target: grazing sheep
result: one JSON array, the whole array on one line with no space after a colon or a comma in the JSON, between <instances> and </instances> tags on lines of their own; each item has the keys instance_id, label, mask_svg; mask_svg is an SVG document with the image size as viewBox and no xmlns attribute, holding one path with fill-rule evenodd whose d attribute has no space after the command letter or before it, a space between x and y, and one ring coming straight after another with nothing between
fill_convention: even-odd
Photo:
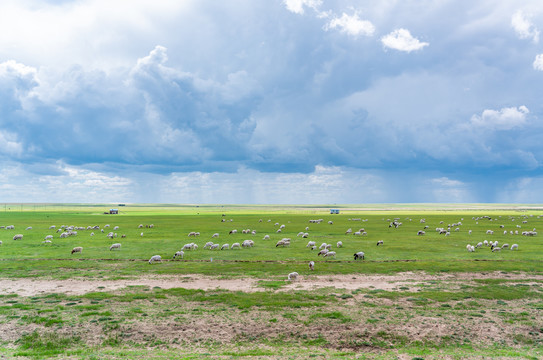
<instances>
[{"instance_id":1,"label":"grazing sheep","mask_svg":"<svg viewBox=\"0 0 543 360\"><path fill-rule=\"evenodd\" d=\"M192 237L191 236L195 237L196 236L196 232L192 231L193 232L189 232L188 237Z\"/></svg>"},{"instance_id":2,"label":"grazing sheep","mask_svg":"<svg viewBox=\"0 0 543 360\"><path fill-rule=\"evenodd\" d=\"M475 247L472 245L468 245L467 248L468 252L473 252L475 251Z\"/></svg>"},{"instance_id":3,"label":"grazing sheep","mask_svg":"<svg viewBox=\"0 0 543 360\"><path fill-rule=\"evenodd\" d=\"M507 248L509 248L509 244L506 243L501 246L502 249Z\"/></svg>"},{"instance_id":4,"label":"grazing sheep","mask_svg":"<svg viewBox=\"0 0 543 360\"><path fill-rule=\"evenodd\" d=\"M46 244L52 244L52 241L50 240L45 240L41 243Z\"/></svg>"},{"instance_id":5,"label":"grazing sheep","mask_svg":"<svg viewBox=\"0 0 543 360\"><path fill-rule=\"evenodd\" d=\"M309 234L307 232L303 234L302 237L303 238L308 238Z\"/></svg>"},{"instance_id":6,"label":"grazing sheep","mask_svg":"<svg viewBox=\"0 0 543 360\"><path fill-rule=\"evenodd\" d=\"M32 230L32 227L30 226L25 229L26 230Z\"/></svg>"},{"instance_id":7,"label":"grazing sheep","mask_svg":"<svg viewBox=\"0 0 543 360\"><path fill-rule=\"evenodd\" d=\"M156 262L162 262L161 256L159 255L153 255L149 260L149 264L152 264Z\"/></svg>"},{"instance_id":8,"label":"grazing sheep","mask_svg":"<svg viewBox=\"0 0 543 360\"><path fill-rule=\"evenodd\" d=\"M358 252L354 254L354 260L358 260L359 259L364 260L365 256L364 252Z\"/></svg>"},{"instance_id":9,"label":"grazing sheep","mask_svg":"<svg viewBox=\"0 0 543 360\"><path fill-rule=\"evenodd\" d=\"M243 247L253 247L254 245L254 241L249 239L250 240L244 240L241 245Z\"/></svg>"},{"instance_id":10,"label":"grazing sheep","mask_svg":"<svg viewBox=\"0 0 543 360\"><path fill-rule=\"evenodd\" d=\"M383 240L379 240L377 243L377 246L385 244L384 243L384 241Z\"/></svg>"},{"instance_id":11,"label":"grazing sheep","mask_svg":"<svg viewBox=\"0 0 543 360\"><path fill-rule=\"evenodd\" d=\"M492 252L497 252L501 250L501 248L499 247L494 247L492 250Z\"/></svg>"},{"instance_id":12,"label":"grazing sheep","mask_svg":"<svg viewBox=\"0 0 543 360\"><path fill-rule=\"evenodd\" d=\"M121 248L121 244L119 243L115 243L111 245L109 250L111 251L111 250L115 249L119 249Z\"/></svg>"},{"instance_id":13,"label":"grazing sheep","mask_svg":"<svg viewBox=\"0 0 543 360\"><path fill-rule=\"evenodd\" d=\"M184 251L178 251L174 254L173 259L177 259L175 258L180 257L182 260L184 257Z\"/></svg>"},{"instance_id":14,"label":"grazing sheep","mask_svg":"<svg viewBox=\"0 0 543 360\"><path fill-rule=\"evenodd\" d=\"M324 255L329 252L329 250L325 248L321 250L320 250L318 254L317 254L318 256L323 255Z\"/></svg>"},{"instance_id":15,"label":"grazing sheep","mask_svg":"<svg viewBox=\"0 0 543 360\"><path fill-rule=\"evenodd\" d=\"M220 249L221 250L228 250L230 246L229 244L223 244Z\"/></svg>"},{"instance_id":16,"label":"grazing sheep","mask_svg":"<svg viewBox=\"0 0 543 360\"><path fill-rule=\"evenodd\" d=\"M139 224L138 227L139 228L143 228L143 224Z\"/></svg>"},{"instance_id":17,"label":"grazing sheep","mask_svg":"<svg viewBox=\"0 0 543 360\"><path fill-rule=\"evenodd\" d=\"M307 245L305 246L308 247L312 247L316 245L316 242L314 241L309 241Z\"/></svg>"},{"instance_id":18,"label":"grazing sheep","mask_svg":"<svg viewBox=\"0 0 543 360\"><path fill-rule=\"evenodd\" d=\"M78 253L76 252L82 253L82 249L84 248L81 247L74 247L71 252L71 254Z\"/></svg>"},{"instance_id":19,"label":"grazing sheep","mask_svg":"<svg viewBox=\"0 0 543 360\"><path fill-rule=\"evenodd\" d=\"M332 251L328 251L327 253L323 254L323 257L334 257L335 259L336 253L337 252Z\"/></svg>"},{"instance_id":20,"label":"grazing sheep","mask_svg":"<svg viewBox=\"0 0 543 360\"><path fill-rule=\"evenodd\" d=\"M143 237L144 233L142 231L140 234L140 237Z\"/></svg>"},{"instance_id":21,"label":"grazing sheep","mask_svg":"<svg viewBox=\"0 0 543 360\"><path fill-rule=\"evenodd\" d=\"M263 240L270 240L270 236L269 235L265 235L263 238Z\"/></svg>"},{"instance_id":22,"label":"grazing sheep","mask_svg":"<svg viewBox=\"0 0 543 360\"><path fill-rule=\"evenodd\" d=\"M210 250L215 250L219 249L220 244L213 244L212 246L211 244Z\"/></svg>"},{"instance_id":23,"label":"grazing sheep","mask_svg":"<svg viewBox=\"0 0 543 360\"><path fill-rule=\"evenodd\" d=\"M481 243L480 241L476 246L476 248L481 248L483 245L482 241Z\"/></svg>"},{"instance_id":24,"label":"grazing sheep","mask_svg":"<svg viewBox=\"0 0 543 360\"><path fill-rule=\"evenodd\" d=\"M218 238L219 237L219 233L214 233L212 236L212 238Z\"/></svg>"},{"instance_id":25,"label":"grazing sheep","mask_svg":"<svg viewBox=\"0 0 543 360\"><path fill-rule=\"evenodd\" d=\"M45 236L44 240L49 240L53 239L53 235L49 235Z\"/></svg>"},{"instance_id":26,"label":"grazing sheep","mask_svg":"<svg viewBox=\"0 0 543 360\"><path fill-rule=\"evenodd\" d=\"M486 240L484 240L483 243L485 246L489 246L489 242Z\"/></svg>"},{"instance_id":27,"label":"grazing sheep","mask_svg":"<svg viewBox=\"0 0 543 360\"><path fill-rule=\"evenodd\" d=\"M325 247L325 249L330 250L331 250L332 245L331 244L327 244Z\"/></svg>"},{"instance_id":28,"label":"grazing sheep","mask_svg":"<svg viewBox=\"0 0 543 360\"><path fill-rule=\"evenodd\" d=\"M419 235L425 235L425 231L421 230L420 229L417 233L417 235L421 236Z\"/></svg>"},{"instance_id":29,"label":"grazing sheep","mask_svg":"<svg viewBox=\"0 0 543 360\"><path fill-rule=\"evenodd\" d=\"M327 244L326 243L322 243L319 247L319 249L323 249L326 248Z\"/></svg>"},{"instance_id":30,"label":"grazing sheep","mask_svg":"<svg viewBox=\"0 0 543 360\"><path fill-rule=\"evenodd\" d=\"M50 229L54 229L57 227L54 225L52 225L48 228Z\"/></svg>"},{"instance_id":31,"label":"grazing sheep","mask_svg":"<svg viewBox=\"0 0 543 360\"><path fill-rule=\"evenodd\" d=\"M352 233L352 229L350 228L346 230L348 231L345 232L345 235L351 234Z\"/></svg>"},{"instance_id":32,"label":"grazing sheep","mask_svg":"<svg viewBox=\"0 0 543 360\"><path fill-rule=\"evenodd\" d=\"M336 245L337 248L339 248L343 247L343 245L342 241L338 241Z\"/></svg>"},{"instance_id":33,"label":"grazing sheep","mask_svg":"<svg viewBox=\"0 0 543 360\"><path fill-rule=\"evenodd\" d=\"M121 238L126 238L126 234L122 234Z\"/></svg>"},{"instance_id":34,"label":"grazing sheep","mask_svg":"<svg viewBox=\"0 0 543 360\"><path fill-rule=\"evenodd\" d=\"M511 244L510 250L516 250L514 249L518 250L518 244L513 244L512 246Z\"/></svg>"},{"instance_id":35,"label":"grazing sheep","mask_svg":"<svg viewBox=\"0 0 543 360\"><path fill-rule=\"evenodd\" d=\"M236 234L237 233L237 229L232 229L234 230L230 230L229 234Z\"/></svg>"},{"instance_id":36,"label":"grazing sheep","mask_svg":"<svg viewBox=\"0 0 543 360\"><path fill-rule=\"evenodd\" d=\"M23 235L21 234L16 234L13 238L13 240L19 240L23 239Z\"/></svg>"},{"instance_id":37,"label":"grazing sheep","mask_svg":"<svg viewBox=\"0 0 543 360\"><path fill-rule=\"evenodd\" d=\"M309 265L309 269L312 271L314 271L314 263L315 265L314 261L310 261L308 265Z\"/></svg>"},{"instance_id":38,"label":"grazing sheep","mask_svg":"<svg viewBox=\"0 0 543 360\"><path fill-rule=\"evenodd\" d=\"M488 235L492 235L494 232L491 230L487 230L486 233Z\"/></svg>"},{"instance_id":39,"label":"grazing sheep","mask_svg":"<svg viewBox=\"0 0 543 360\"><path fill-rule=\"evenodd\" d=\"M311 249L311 250L315 250L318 248L316 246L312 246Z\"/></svg>"},{"instance_id":40,"label":"grazing sheep","mask_svg":"<svg viewBox=\"0 0 543 360\"><path fill-rule=\"evenodd\" d=\"M2 241L0 241L0 245L2 245Z\"/></svg>"},{"instance_id":41,"label":"grazing sheep","mask_svg":"<svg viewBox=\"0 0 543 360\"><path fill-rule=\"evenodd\" d=\"M282 246L283 247L290 246L290 239L286 238L284 238L280 240L276 243L276 247Z\"/></svg>"},{"instance_id":42,"label":"grazing sheep","mask_svg":"<svg viewBox=\"0 0 543 360\"><path fill-rule=\"evenodd\" d=\"M297 272L293 272L288 274L288 279L289 281L293 281L297 279L299 275Z\"/></svg>"},{"instance_id":43,"label":"grazing sheep","mask_svg":"<svg viewBox=\"0 0 543 360\"><path fill-rule=\"evenodd\" d=\"M182 249L183 250L195 250L197 249L197 245L194 243L188 243L190 244L185 244Z\"/></svg>"},{"instance_id":44,"label":"grazing sheep","mask_svg":"<svg viewBox=\"0 0 543 360\"><path fill-rule=\"evenodd\" d=\"M206 249L210 247L215 243L211 242L206 242L206 243L203 248L204 249Z\"/></svg>"},{"instance_id":45,"label":"grazing sheep","mask_svg":"<svg viewBox=\"0 0 543 360\"><path fill-rule=\"evenodd\" d=\"M240 243L233 243L231 247L231 249L238 248L236 249L241 249L241 247Z\"/></svg>"}]
</instances>

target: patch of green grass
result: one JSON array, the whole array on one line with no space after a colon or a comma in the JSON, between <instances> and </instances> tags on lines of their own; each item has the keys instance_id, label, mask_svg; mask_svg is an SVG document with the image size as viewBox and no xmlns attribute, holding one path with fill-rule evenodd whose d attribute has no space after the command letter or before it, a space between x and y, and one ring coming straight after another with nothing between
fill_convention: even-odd
<instances>
[{"instance_id":1,"label":"patch of green grass","mask_svg":"<svg viewBox=\"0 0 543 360\"><path fill-rule=\"evenodd\" d=\"M276 290L281 288L288 284L286 282L281 280L275 281L259 280L258 282L258 286L268 289Z\"/></svg>"},{"instance_id":2,"label":"patch of green grass","mask_svg":"<svg viewBox=\"0 0 543 360\"><path fill-rule=\"evenodd\" d=\"M338 320L342 323L344 323L352 321L352 319L346 316L342 313L339 311L334 311L332 312L319 312L314 314L310 316L310 319L317 319L321 318L326 319L333 319Z\"/></svg>"},{"instance_id":3,"label":"patch of green grass","mask_svg":"<svg viewBox=\"0 0 543 360\"><path fill-rule=\"evenodd\" d=\"M68 349L70 349L81 344L81 339L77 336L64 336L57 333L47 332L41 333L36 330L34 332L21 336L15 343L18 347L18 351L13 355L18 356L23 356L37 358L44 358L66 353Z\"/></svg>"}]
</instances>

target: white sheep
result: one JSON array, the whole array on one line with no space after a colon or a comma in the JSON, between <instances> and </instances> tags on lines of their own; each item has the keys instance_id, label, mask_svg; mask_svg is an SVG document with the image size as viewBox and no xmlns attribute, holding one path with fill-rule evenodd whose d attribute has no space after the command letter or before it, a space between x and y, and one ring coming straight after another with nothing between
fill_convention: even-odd
<instances>
[{"instance_id":1,"label":"white sheep","mask_svg":"<svg viewBox=\"0 0 543 360\"><path fill-rule=\"evenodd\" d=\"M321 250L320 250L317 255L320 256L320 255L324 255L329 252L329 250L325 248Z\"/></svg>"},{"instance_id":2,"label":"white sheep","mask_svg":"<svg viewBox=\"0 0 543 360\"><path fill-rule=\"evenodd\" d=\"M509 248L509 244L506 243L501 246L502 249L507 248Z\"/></svg>"},{"instance_id":3,"label":"white sheep","mask_svg":"<svg viewBox=\"0 0 543 360\"><path fill-rule=\"evenodd\" d=\"M53 235L49 235L45 236L44 240L49 240L53 239Z\"/></svg>"},{"instance_id":4,"label":"white sheep","mask_svg":"<svg viewBox=\"0 0 543 360\"><path fill-rule=\"evenodd\" d=\"M115 243L111 245L109 249L110 251L114 249L119 249L121 248L121 244L119 243Z\"/></svg>"},{"instance_id":5,"label":"white sheep","mask_svg":"<svg viewBox=\"0 0 543 360\"><path fill-rule=\"evenodd\" d=\"M310 270L313 271L314 271L314 265L315 265L314 261L310 261L308 265Z\"/></svg>"},{"instance_id":6,"label":"white sheep","mask_svg":"<svg viewBox=\"0 0 543 360\"><path fill-rule=\"evenodd\" d=\"M223 244L220 249L221 250L228 250L230 246L229 244Z\"/></svg>"},{"instance_id":7,"label":"white sheep","mask_svg":"<svg viewBox=\"0 0 543 360\"><path fill-rule=\"evenodd\" d=\"M328 251L327 253L323 254L323 257L334 257L335 259L336 253L337 252L332 251Z\"/></svg>"},{"instance_id":8,"label":"white sheep","mask_svg":"<svg viewBox=\"0 0 543 360\"><path fill-rule=\"evenodd\" d=\"M23 235L21 234L16 234L13 238L13 240L19 240L23 239Z\"/></svg>"},{"instance_id":9,"label":"white sheep","mask_svg":"<svg viewBox=\"0 0 543 360\"><path fill-rule=\"evenodd\" d=\"M184 257L184 251L178 251L174 254L173 259L175 259L176 257L180 257L182 260Z\"/></svg>"},{"instance_id":10,"label":"white sheep","mask_svg":"<svg viewBox=\"0 0 543 360\"><path fill-rule=\"evenodd\" d=\"M2 245L2 241L0 241L0 245Z\"/></svg>"},{"instance_id":11,"label":"white sheep","mask_svg":"<svg viewBox=\"0 0 543 360\"><path fill-rule=\"evenodd\" d=\"M236 243L238 242L234 243L233 243L231 247L231 249L238 248L236 249L241 249L241 247L240 243Z\"/></svg>"},{"instance_id":12,"label":"white sheep","mask_svg":"<svg viewBox=\"0 0 543 360\"><path fill-rule=\"evenodd\" d=\"M513 244L512 246L511 244L510 250L516 250L514 249L518 250L518 244Z\"/></svg>"},{"instance_id":13,"label":"white sheep","mask_svg":"<svg viewBox=\"0 0 543 360\"><path fill-rule=\"evenodd\" d=\"M280 240L276 243L276 247L282 246L283 247L290 246L290 239L288 238L284 238Z\"/></svg>"},{"instance_id":14,"label":"white sheep","mask_svg":"<svg viewBox=\"0 0 543 360\"><path fill-rule=\"evenodd\" d=\"M214 243L210 241L211 242L206 242L206 243L203 248L204 249L206 249L212 246Z\"/></svg>"},{"instance_id":15,"label":"white sheep","mask_svg":"<svg viewBox=\"0 0 543 360\"><path fill-rule=\"evenodd\" d=\"M497 252L501 250L501 248L499 247L494 247L492 250L492 252Z\"/></svg>"},{"instance_id":16,"label":"white sheep","mask_svg":"<svg viewBox=\"0 0 543 360\"><path fill-rule=\"evenodd\" d=\"M364 260L365 256L364 252L358 252L354 254L354 260L358 260L359 259Z\"/></svg>"},{"instance_id":17,"label":"white sheep","mask_svg":"<svg viewBox=\"0 0 543 360\"><path fill-rule=\"evenodd\" d=\"M183 246L182 250L195 250L196 248L195 249L196 244L194 243L188 243Z\"/></svg>"},{"instance_id":18,"label":"white sheep","mask_svg":"<svg viewBox=\"0 0 543 360\"><path fill-rule=\"evenodd\" d=\"M215 250L219 249L220 245L221 244L213 244L212 246L211 244L210 250Z\"/></svg>"},{"instance_id":19,"label":"white sheep","mask_svg":"<svg viewBox=\"0 0 543 360\"><path fill-rule=\"evenodd\" d=\"M377 243L377 246L385 244L384 243L384 241L383 240L379 240Z\"/></svg>"},{"instance_id":20,"label":"white sheep","mask_svg":"<svg viewBox=\"0 0 543 360\"><path fill-rule=\"evenodd\" d=\"M314 241L309 241L307 245L305 246L308 247L312 247L316 245L316 242Z\"/></svg>"},{"instance_id":21,"label":"white sheep","mask_svg":"<svg viewBox=\"0 0 543 360\"><path fill-rule=\"evenodd\" d=\"M26 230L32 230L32 227L30 226L25 229Z\"/></svg>"},{"instance_id":22,"label":"white sheep","mask_svg":"<svg viewBox=\"0 0 543 360\"><path fill-rule=\"evenodd\" d=\"M318 248L316 246L312 246L311 249L311 250L315 250Z\"/></svg>"},{"instance_id":23,"label":"white sheep","mask_svg":"<svg viewBox=\"0 0 543 360\"><path fill-rule=\"evenodd\" d=\"M41 243L46 244L52 244L52 241L50 240L45 240Z\"/></svg>"},{"instance_id":24,"label":"white sheep","mask_svg":"<svg viewBox=\"0 0 543 360\"><path fill-rule=\"evenodd\" d=\"M328 243L322 243L319 247L319 249L323 249L326 248L327 244Z\"/></svg>"},{"instance_id":25,"label":"white sheep","mask_svg":"<svg viewBox=\"0 0 543 360\"><path fill-rule=\"evenodd\" d=\"M244 240L241 245L243 247L253 247L254 245L254 241L249 239L248 240Z\"/></svg>"},{"instance_id":26,"label":"white sheep","mask_svg":"<svg viewBox=\"0 0 543 360\"><path fill-rule=\"evenodd\" d=\"M269 235L265 235L263 238L263 240L270 240L270 236Z\"/></svg>"},{"instance_id":27,"label":"white sheep","mask_svg":"<svg viewBox=\"0 0 543 360\"><path fill-rule=\"evenodd\" d=\"M342 241L338 241L336 245L337 248L339 248L343 247L343 245Z\"/></svg>"},{"instance_id":28,"label":"white sheep","mask_svg":"<svg viewBox=\"0 0 543 360\"><path fill-rule=\"evenodd\" d=\"M218 238L219 237L219 233L214 233L212 236L212 238Z\"/></svg>"},{"instance_id":29,"label":"white sheep","mask_svg":"<svg viewBox=\"0 0 543 360\"><path fill-rule=\"evenodd\" d=\"M71 252L71 254L78 253L76 252L81 253L82 253L83 248L81 247L74 247Z\"/></svg>"},{"instance_id":30,"label":"white sheep","mask_svg":"<svg viewBox=\"0 0 543 360\"><path fill-rule=\"evenodd\" d=\"M149 260L149 264L152 264L156 262L162 262L162 259L160 255L153 255Z\"/></svg>"},{"instance_id":31,"label":"white sheep","mask_svg":"<svg viewBox=\"0 0 543 360\"><path fill-rule=\"evenodd\" d=\"M425 235L425 231L421 230L420 229L417 233L417 235L422 236L420 235Z\"/></svg>"},{"instance_id":32,"label":"white sheep","mask_svg":"<svg viewBox=\"0 0 543 360\"><path fill-rule=\"evenodd\" d=\"M297 272L293 272L288 274L288 279L289 281L293 281L297 279L299 275Z\"/></svg>"}]
</instances>

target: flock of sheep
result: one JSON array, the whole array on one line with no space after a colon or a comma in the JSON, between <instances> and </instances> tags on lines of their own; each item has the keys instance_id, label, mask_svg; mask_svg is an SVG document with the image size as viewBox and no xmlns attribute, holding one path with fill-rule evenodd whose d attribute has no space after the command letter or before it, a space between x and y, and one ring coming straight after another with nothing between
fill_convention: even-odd
<instances>
[{"instance_id":1,"label":"flock of sheep","mask_svg":"<svg viewBox=\"0 0 543 360\"><path fill-rule=\"evenodd\" d=\"M60 238L64 238L78 235L78 231L91 230L90 236L95 236L95 231L103 233L109 240L119 237L115 231L119 230L118 226L113 227L113 231L105 232L111 226L107 224L101 228L97 225L84 227L68 226L62 225L57 229L55 225L48 227L51 231L56 230ZM231 243L227 242L221 243L216 242L220 237L220 233L216 232L211 235L211 241L206 242L202 249L210 251L216 251L239 250L245 248L251 248L255 246L255 241L251 239ZM310 239L305 247L312 251L315 251L316 255L325 259L336 258L337 252L343 248L343 241L337 241L335 245L324 242L317 247L316 241ZM507 242L499 246L498 241L485 240L474 245L469 244L465 247L470 253L485 246L490 248L493 253L503 249L518 250L519 245L515 243L510 246ZM463 218L461 221L446 225L441 221L439 226L435 229L438 234L449 236L452 231L457 232L461 230ZM183 245L180 250L173 253L173 259L184 259L186 252L198 251L198 244L190 242ZM513 230L505 230L505 225L500 225L504 235L515 236L515 235L534 236L538 235L535 229L519 232L520 225L516 225L517 229ZM360 236L364 237L368 235L365 228L348 229L344 233L348 236ZM275 248L288 248L293 240L287 237L283 237L275 242ZM389 228L398 229L403 225L399 218L386 220ZM310 237L309 226L297 233L297 237L305 239ZM424 236L429 227L424 219L420 219L420 223L425 225L423 229L418 231L417 235ZM285 231L287 225L275 223L275 233L279 234ZM162 255L152 255L149 260L149 264L162 262ZM354 260L365 260L365 254L362 250L353 254ZM256 235L258 230L252 229L242 229L240 234ZM43 240L43 244L52 244L54 236L48 233ZM199 231L192 231L187 234L188 238L199 238L201 235ZM476 222L483 220L493 221L497 220L488 216L473 218ZM78 245L72 249L71 254L82 253L83 247ZM109 247L109 251L121 249L121 243L114 243ZM299 275L296 271L288 274L288 280L296 280ZM323 219L310 219L308 224L323 224ZM24 238L24 234L17 234L13 236L13 240L18 241ZM315 268L315 261L311 260L307 265L312 272ZM14 224L0 227L9 230L15 230ZM265 241L272 240L269 234L265 234L261 240ZM232 229L227 233L230 235L239 233L237 229ZM384 240L378 240L376 246L384 246ZM490 236L494 235L494 230L487 230L486 235ZM368 221L359 219L348 219L354 221ZM138 229L144 228L143 224L138 224ZM144 226L147 228L153 228L154 224ZM521 223L528 224L526 217ZM472 234L472 230L467 231L468 236ZM328 221L328 225L333 225L333 221ZM127 237L123 233L120 238ZM25 229L31 230L32 226Z\"/></svg>"}]
</instances>

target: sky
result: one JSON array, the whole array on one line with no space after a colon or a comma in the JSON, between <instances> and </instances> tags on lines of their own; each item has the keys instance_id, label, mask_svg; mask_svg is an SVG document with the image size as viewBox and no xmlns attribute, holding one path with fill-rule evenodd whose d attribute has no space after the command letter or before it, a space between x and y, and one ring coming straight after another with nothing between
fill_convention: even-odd
<instances>
[{"instance_id":1,"label":"sky","mask_svg":"<svg viewBox=\"0 0 543 360\"><path fill-rule=\"evenodd\" d=\"M473 203L543 203L543 39L543 3L539 0L226 0L118 0L3 0L0 4L0 202L248 204Z\"/></svg>"}]
</instances>

